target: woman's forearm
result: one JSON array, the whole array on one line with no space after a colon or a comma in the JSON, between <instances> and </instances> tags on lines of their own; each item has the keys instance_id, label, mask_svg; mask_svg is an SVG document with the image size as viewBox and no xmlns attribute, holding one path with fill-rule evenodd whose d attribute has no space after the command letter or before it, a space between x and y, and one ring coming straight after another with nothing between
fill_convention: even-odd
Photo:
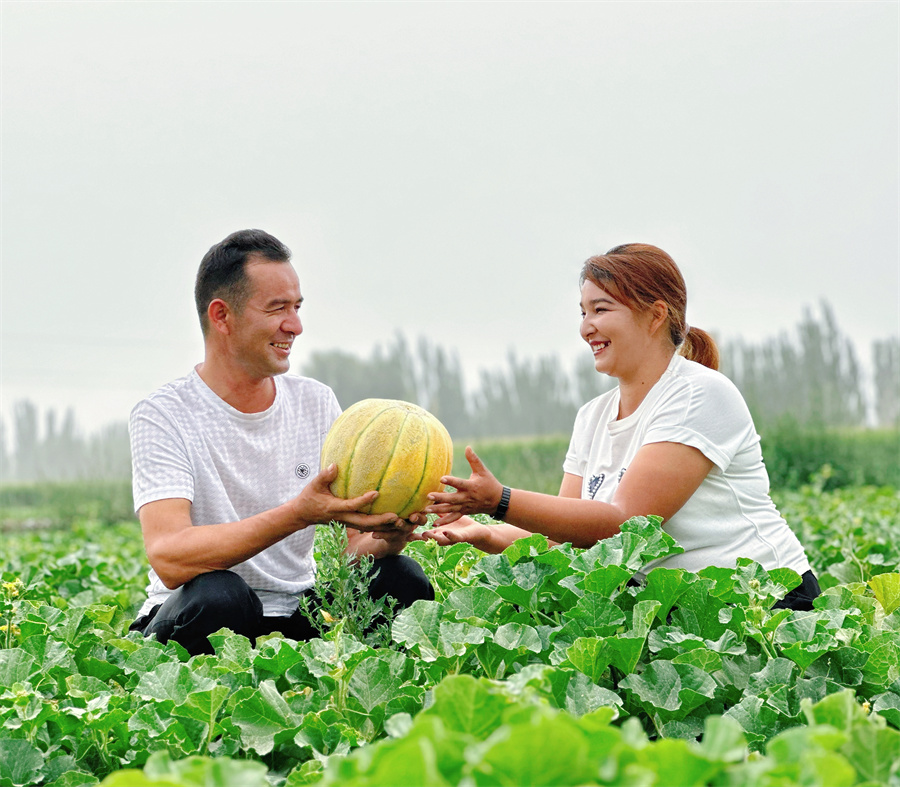
<instances>
[{"instance_id":1,"label":"woman's forearm","mask_svg":"<svg viewBox=\"0 0 900 787\"><path fill-rule=\"evenodd\" d=\"M570 542L577 547L588 548L603 539L618 534L622 523L630 517L615 505L598 501L554 496L513 488L504 522L531 533L540 533L557 542Z\"/></svg>"},{"instance_id":2,"label":"woman's forearm","mask_svg":"<svg viewBox=\"0 0 900 787\"><path fill-rule=\"evenodd\" d=\"M520 538L530 536L531 532L505 522L486 526L488 534L486 542L480 547L483 551L494 554L498 554Z\"/></svg>"}]
</instances>

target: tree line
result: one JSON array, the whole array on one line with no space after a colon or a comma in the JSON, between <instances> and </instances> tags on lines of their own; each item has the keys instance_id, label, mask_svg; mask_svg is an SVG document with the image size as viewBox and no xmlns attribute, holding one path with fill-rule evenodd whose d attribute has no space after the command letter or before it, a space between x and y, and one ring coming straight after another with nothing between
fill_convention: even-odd
<instances>
[{"instance_id":1,"label":"tree line","mask_svg":"<svg viewBox=\"0 0 900 787\"><path fill-rule=\"evenodd\" d=\"M330 384L344 407L366 397L396 398L417 402L440 418L456 439L569 433L578 407L616 384L613 379L597 373L587 351L572 368L567 368L558 357L521 358L511 349L500 367L480 371L476 386L467 390L458 355L421 338L414 348L399 334L389 346L379 347L366 359L339 351L314 352L303 367L303 373ZM737 339L720 344L720 370L735 382L745 398L759 428L772 427L789 419L800 427L900 427L900 336L873 343L869 375L865 372L851 340L841 333L831 308L823 303L819 316L807 309L793 333L788 333L754 344Z\"/></svg>"},{"instance_id":2,"label":"tree line","mask_svg":"<svg viewBox=\"0 0 900 787\"><path fill-rule=\"evenodd\" d=\"M84 435L77 426L74 411L68 408L61 419L53 408L45 411L41 420L38 408L29 400L21 400L14 404L11 434L7 430L6 423L0 418L0 482L57 480L68 481L85 479L100 480L111 480L131 477L130 448L127 422L114 422L89 435Z\"/></svg>"},{"instance_id":3,"label":"tree line","mask_svg":"<svg viewBox=\"0 0 900 787\"><path fill-rule=\"evenodd\" d=\"M415 344L399 333L389 344L376 346L367 358L342 350L313 352L298 372L331 385L344 409L363 398L391 398L414 402L435 413L456 440L569 433L578 407L616 384L612 379L597 373L588 352L570 369L557 356L522 358L511 349L500 367L480 370L475 386L467 386L458 354L421 337ZM721 343L721 369L741 390L761 431L788 420L803 428L852 427L900 427L900 336L874 342L870 362L871 374L865 374L852 342L840 331L830 307L823 303L819 316L808 309L794 332L753 344L738 340ZM71 409L60 419L52 409L43 414L43 429L37 408L28 400L15 403L11 434L0 420L0 481L104 479L128 477L131 468L126 424L111 424L95 434L83 437L77 428Z\"/></svg>"},{"instance_id":4,"label":"tree line","mask_svg":"<svg viewBox=\"0 0 900 787\"><path fill-rule=\"evenodd\" d=\"M873 342L870 361L871 374L865 374L852 342L840 331L830 306L822 304L819 319L808 308L793 335L784 334L756 345L738 341L726 343L722 349L721 370L735 382L745 398L758 426L766 426L789 418L801 425L836 427L852 427L870 424L882 427L900 426L900 336Z\"/></svg>"}]
</instances>

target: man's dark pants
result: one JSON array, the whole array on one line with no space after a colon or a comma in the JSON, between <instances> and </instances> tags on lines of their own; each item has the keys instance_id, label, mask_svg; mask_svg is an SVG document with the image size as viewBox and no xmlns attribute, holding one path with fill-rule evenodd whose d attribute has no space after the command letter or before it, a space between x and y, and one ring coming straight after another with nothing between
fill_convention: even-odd
<instances>
[{"instance_id":1,"label":"man's dark pants","mask_svg":"<svg viewBox=\"0 0 900 787\"><path fill-rule=\"evenodd\" d=\"M260 599L241 577L231 571L219 570L198 575L172 593L166 601L135 621L129 629L148 635L155 634L160 642L177 641L192 655L215 652L207 637L222 628L227 628L254 641L258 637L277 630L294 640L307 640L316 637L318 633L304 614L299 610L289 617L265 617ZM434 600L434 590L420 565L407 555L393 555L373 561L368 595L375 600L386 596L396 600L398 610L408 607L417 599Z\"/></svg>"}]
</instances>

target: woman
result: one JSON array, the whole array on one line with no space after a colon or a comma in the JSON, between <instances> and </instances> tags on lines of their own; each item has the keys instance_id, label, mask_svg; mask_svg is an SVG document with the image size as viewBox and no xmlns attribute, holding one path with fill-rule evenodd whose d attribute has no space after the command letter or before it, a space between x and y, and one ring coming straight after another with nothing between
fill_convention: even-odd
<instances>
[{"instance_id":1,"label":"woman","mask_svg":"<svg viewBox=\"0 0 900 787\"><path fill-rule=\"evenodd\" d=\"M457 491L432 494L425 512L440 515L434 527L421 535L444 545L465 541L486 552L499 552L518 538L540 532L552 540L586 548L619 532L622 523L636 515L661 515L664 528L686 551L651 563L646 570L661 566L697 571L710 565L733 567L740 556L753 559L767 569L788 567L802 576L803 582L778 605L807 610L820 590L799 541L778 512L769 495L769 482L752 418L742 396L728 378L717 372L718 352L710 335L685 323L686 289L679 269L667 253L651 245L627 243L586 261L581 272L581 334L592 350L597 371L618 379L618 387L585 404L577 415L558 497L506 487L492 475L470 447L465 453L473 472L469 479L442 478ZM490 514L503 524L485 525L465 516L478 513Z\"/></svg>"}]
</instances>

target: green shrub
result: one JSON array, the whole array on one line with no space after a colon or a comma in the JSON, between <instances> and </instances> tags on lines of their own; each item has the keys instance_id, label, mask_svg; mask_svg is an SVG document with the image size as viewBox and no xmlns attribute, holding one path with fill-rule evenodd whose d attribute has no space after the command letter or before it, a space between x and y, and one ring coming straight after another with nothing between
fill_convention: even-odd
<instances>
[{"instance_id":1,"label":"green shrub","mask_svg":"<svg viewBox=\"0 0 900 787\"><path fill-rule=\"evenodd\" d=\"M472 447L491 472L506 485L549 494L557 494L563 477L563 463L569 443L569 436L549 436L551 437L513 438L471 443ZM465 478L472 472L465 458L465 444L455 444L454 449L453 475Z\"/></svg>"},{"instance_id":2,"label":"green shrub","mask_svg":"<svg viewBox=\"0 0 900 787\"><path fill-rule=\"evenodd\" d=\"M762 432L762 447L772 489L798 489L805 485L815 484L822 489L833 489L856 485L900 487L900 429L824 429L804 428L792 421L784 421ZM43 482L0 485L0 530L17 528L23 523L46 527L67 526L78 519L92 519L110 523L134 519L130 481ZM551 494L557 494L563 475L562 467L569 442L568 435L477 441L471 444L493 474L506 485ZM453 475L469 477L470 469L464 455L465 443L457 443L454 452Z\"/></svg>"},{"instance_id":3,"label":"green shrub","mask_svg":"<svg viewBox=\"0 0 900 787\"><path fill-rule=\"evenodd\" d=\"M900 431L893 429L818 429L803 427L792 421L783 421L762 433L762 449L772 488L795 489L821 478L825 490L855 485L866 485L900 487Z\"/></svg>"},{"instance_id":4,"label":"green shrub","mask_svg":"<svg viewBox=\"0 0 900 787\"><path fill-rule=\"evenodd\" d=\"M900 487L900 431L889 429L819 429L798 426L795 422L785 421L762 432L762 449L772 489L794 489L820 481L824 490L859 485ZM569 443L568 436L517 438L472 443L473 448L495 476L507 485L550 494L557 494L563 475L562 466ZM471 472L464 455L465 444L457 444L455 448L453 475L468 477Z\"/></svg>"},{"instance_id":5,"label":"green shrub","mask_svg":"<svg viewBox=\"0 0 900 787\"><path fill-rule=\"evenodd\" d=\"M51 526L68 525L78 519L94 519L102 522L111 523L134 519L131 481L115 481L39 482L0 486L0 530L29 522L35 525Z\"/></svg>"}]
</instances>

